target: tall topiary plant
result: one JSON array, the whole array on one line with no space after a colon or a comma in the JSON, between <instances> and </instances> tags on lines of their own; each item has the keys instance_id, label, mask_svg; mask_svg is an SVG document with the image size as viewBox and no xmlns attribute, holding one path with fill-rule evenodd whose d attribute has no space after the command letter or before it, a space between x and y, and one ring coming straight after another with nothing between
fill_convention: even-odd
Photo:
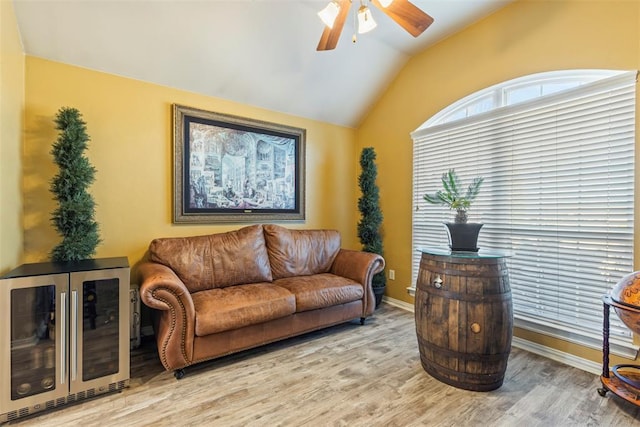
<instances>
[{"instance_id":1,"label":"tall topiary plant","mask_svg":"<svg viewBox=\"0 0 640 427\"><path fill-rule=\"evenodd\" d=\"M86 132L86 124L82 119L81 113L75 108L63 107L57 113L55 121L59 135L51 151L55 161L59 168L59 172L51 182L50 189L58 203L58 207L53 212L50 219L63 239L51 252L51 257L54 262L75 261L90 258L95 252L96 247L101 241L98 230L98 223L94 220L95 210L95 202L86 189L94 182L96 171L84 154L90 139Z\"/></svg>"},{"instance_id":2,"label":"tall topiary plant","mask_svg":"<svg viewBox=\"0 0 640 427\"><path fill-rule=\"evenodd\" d=\"M383 256L383 244L380 229L383 219L383 215L379 205L379 189L376 183L377 173L377 167L375 163L376 155L373 147L367 147L362 150L360 159L361 173L359 177L359 186L362 194L358 201L358 206L361 216L358 226L358 235L364 251L378 254ZM379 306L386 286L386 279L385 272L383 271L373 276L372 283L376 297L376 307Z\"/></svg>"}]
</instances>

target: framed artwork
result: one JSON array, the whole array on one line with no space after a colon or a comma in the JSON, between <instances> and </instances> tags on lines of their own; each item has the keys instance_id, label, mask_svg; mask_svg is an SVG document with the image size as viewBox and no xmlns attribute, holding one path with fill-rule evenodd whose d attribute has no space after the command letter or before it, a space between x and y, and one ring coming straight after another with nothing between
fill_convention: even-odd
<instances>
[{"instance_id":1,"label":"framed artwork","mask_svg":"<svg viewBox=\"0 0 640 427\"><path fill-rule=\"evenodd\" d=\"M173 223L257 222L305 219L305 146L306 130L298 128L196 109L173 104L174 128L174 208Z\"/></svg>"}]
</instances>

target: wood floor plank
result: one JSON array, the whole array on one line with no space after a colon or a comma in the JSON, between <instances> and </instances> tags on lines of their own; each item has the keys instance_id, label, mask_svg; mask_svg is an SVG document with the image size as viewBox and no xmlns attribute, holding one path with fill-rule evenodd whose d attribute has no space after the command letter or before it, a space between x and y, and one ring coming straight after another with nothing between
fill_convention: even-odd
<instances>
[{"instance_id":1,"label":"wood floor plank","mask_svg":"<svg viewBox=\"0 0 640 427\"><path fill-rule=\"evenodd\" d=\"M120 393L106 395L9 424L21 426L205 426L383 426L387 427L424 426L505 426L640 426L640 409L610 394L602 398L596 391L600 384L597 376L518 349L512 349L503 387L489 392L472 392L445 385L428 375L421 367L413 314L384 304L362 327L356 321L188 368L186 377L179 381L161 367L153 342L147 341L131 355L131 386Z\"/></svg>"}]
</instances>

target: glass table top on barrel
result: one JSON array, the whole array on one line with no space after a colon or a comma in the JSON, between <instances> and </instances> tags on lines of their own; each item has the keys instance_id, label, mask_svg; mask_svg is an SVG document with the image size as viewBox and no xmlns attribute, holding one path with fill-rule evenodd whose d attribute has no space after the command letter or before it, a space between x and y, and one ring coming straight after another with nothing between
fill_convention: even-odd
<instances>
[{"instance_id":1,"label":"glass table top on barrel","mask_svg":"<svg viewBox=\"0 0 640 427\"><path fill-rule=\"evenodd\" d=\"M479 251L474 252L470 251L452 251L449 247L439 246L422 246L417 248L417 250L422 253L437 256L447 256L457 258L477 259L498 258L511 257L514 255L513 251L497 249L484 248L480 248Z\"/></svg>"}]
</instances>

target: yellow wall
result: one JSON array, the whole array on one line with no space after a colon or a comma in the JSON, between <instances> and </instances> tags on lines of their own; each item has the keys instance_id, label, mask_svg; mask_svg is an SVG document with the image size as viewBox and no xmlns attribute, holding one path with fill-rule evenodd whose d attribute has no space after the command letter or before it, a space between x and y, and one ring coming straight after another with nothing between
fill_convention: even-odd
<instances>
[{"instance_id":1,"label":"yellow wall","mask_svg":"<svg viewBox=\"0 0 640 427\"><path fill-rule=\"evenodd\" d=\"M433 115L457 100L486 87L521 76L540 72L565 69L594 68L630 70L640 68L640 2L607 0L603 1L581 0L553 1L520 0L413 57L373 108L358 130L358 143L360 147L373 145L378 153L379 181L382 208L385 217L384 232L385 256L388 268L395 270L396 281L388 281L387 295L412 304L413 298L407 294L406 288L411 285L412 157L412 141L409 134ZM596 360L600 357L599 353L587 354L580 348L564 348L564 343L537 336L534 340Z\"/></svg>"},{"instance_id":2,"label":"yellow wall","mask_svg":"<svg viewBox=\"0 0 640 427\"><path fill-rule=\"evenodd\" d=\"M102 73L28 56L26 60L26 78L24 186L25 256L28 263L48 260L48 253L60 239L48 220L55 204L49 191L49 181L58 172L49 153L57 134L52 120L61 106L77 107L83 115L91 139L87 155L97 170L96 179L90 190L97 204L96 215L104 242L98 248L97 257L128 256L131 264L137 263L143 256L151 240L156 237L197 235L236 229L247 224L172 225L172 103L307 129L306 160L306 222L283 223L293 228L335 228L341 232L344 247L357 248L355 204L357 200L355 130L256 108L232 102Z\"/></svg>"},{"instance_id":3,"label":"yellow wall","mask_svg":"<svg viewBox=\"0 0 640 427\"><path fill-rule=\"evenodd\" d=\"M0 165L0 274L12 269L21 262L23 245L22 238L21 167L22 131L25 83L24 78L25 58L23 52L12 2L0 1Z\"/></svg>"}]
</instances>

